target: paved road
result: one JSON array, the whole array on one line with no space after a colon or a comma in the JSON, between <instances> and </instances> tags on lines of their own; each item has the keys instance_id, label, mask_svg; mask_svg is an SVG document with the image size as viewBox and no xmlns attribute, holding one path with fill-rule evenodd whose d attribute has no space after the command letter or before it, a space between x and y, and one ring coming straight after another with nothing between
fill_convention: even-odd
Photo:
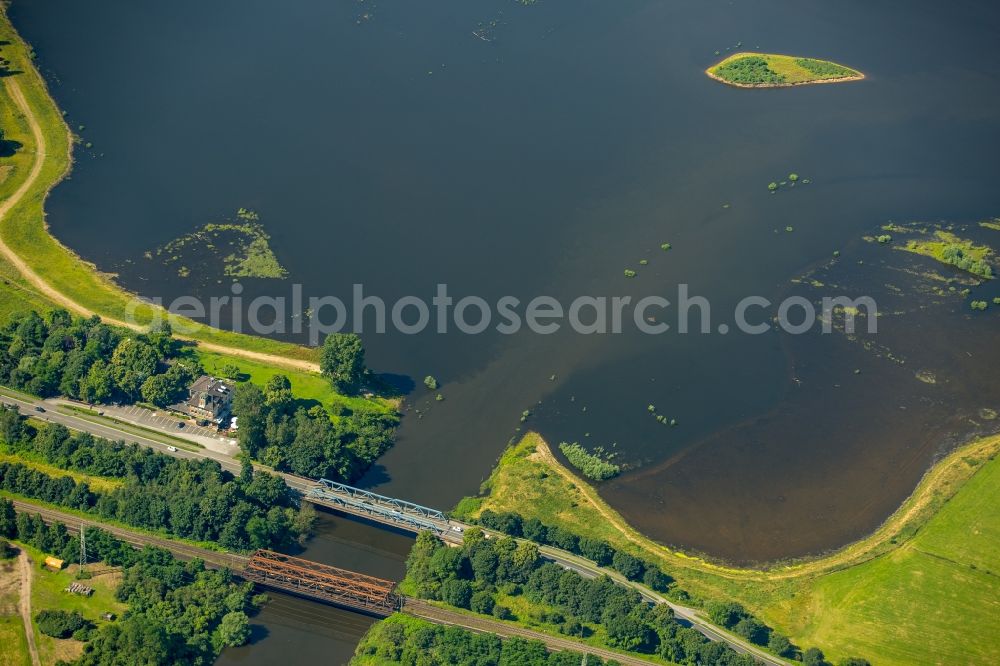
<instances>
[{"instance_id":1,"label":"paved road","mask_svg":"<svg viewBox=\"0 0 1000 666\"><path fill-rule=\"evenodd\" d=\"M735 635L714 625L696 609L677 604L640 584L628 580L613 570L599 567L591 561L568 552L543 545L540 549L542 556L586 577L609 576L620 584L637 590L647 600L653 603L667 603L673 610L677 618L688 623L711 640L724 642L738 652L751 654L769 666L787 666L789 662L773 655ZM215 460L225 469L235 474L240 473L240 464L229 455L206 449L191 451L180 449L169 451L167 445L155 440L117 430L113 426L100 424L89 420L55 411L60 401L27 400L4 395L0 397L4 403L17 406L22 413L40 419L62 424L71 429L88 432L104 438L134 442L173 456L184 458L209 458ZM440 524L443 539L457 544L462 542L462 532L474 526L454 521ZM268 470L283 477L290 487L300 492L304 492L316 484L313 480L289 474L279 473ZM174 437L185 438L182 432L170 433ZM34 410L40 406L47 411L41 413Z\"/></svg>"},{"instance_id":2,"label":"paved road","mask_svg":"<svg viewBox=\"0 0 1000 666\"><path fill-rule=\"evenodd\" d=\"M674 611L675 617L687 623L711 640L724 642L738 652L750 654L763 663L773 666L786 666L791 663L774 655L715 625L705 618L699 610L677 604L658 593L640 584L630 581L616 571L599 567L591 561L568 552L546 546L540 546L540 555L589 578L607 575L621 585L635 589L648 601L656 604L665 603Z\"/></svg>"},{"instance_id":3,"label":"paved road","mask_svg":"<svg viewBox=\"0 0 1000 666\"><path fill-rule=\"evenodd\" d=\"M112 423L102 423L58 411L58 406L66 401L57 399L45 400L23 397L13 397L9 394L2 394L0 398L0 402L15 407L24 415L41 420L61 424L73 430L87 432L106 439L138 444L175 457L195 459L204 458L215 460L226 470L238 475L242 469L240 463L231 456L220 451L202 448L190 450L175 447L174 451L169 450L170 445L149 437L120 430ZM292 489L304 491L314 485L314 481L293 475L277 472L269 469L266 471L280 475ZM182 431L163 433L179 439L186 439ZM39 406L45 411L36 411ZM197 445L196 441L191 440L193 444Z\"/></svg>"}]
</instances>

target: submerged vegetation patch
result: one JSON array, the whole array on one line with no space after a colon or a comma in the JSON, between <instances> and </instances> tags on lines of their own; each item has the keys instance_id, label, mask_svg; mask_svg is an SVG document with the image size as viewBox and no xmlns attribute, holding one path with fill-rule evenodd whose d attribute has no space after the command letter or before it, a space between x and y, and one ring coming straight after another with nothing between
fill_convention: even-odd
<instances>
[{"instance_id":1,"label":"submerged vegetation patch","mask_svg":"<svg viewBox=\"0 0 1000 666\"><path fill-rule=\"evenodd\" d=\"M990 247L983 245L976 245L973 241L961 238L949 231L943 230L938 230L930 237L910 239L902 249L906 251L930 257L942 262L986 279L991 279L994 275L991 259L993 252Z\"/></svg>"},{"instance_id":2,"label":"submerged vegetation patch","mask_svg":"<svg viewBox=\"0 0 1000 666\"><path fill-rule=\"evenodd\" d=\"M710 77L725 83L741 87L778 87L817 83L860 80L864 78L863 73L833 62L816 59L784 55L746 52L742 52L730 56L705 71Z\"/></svg>"},{"instance_id":3,"label":"submerged vegetation patch","mask_svg":"<svg viewBox=\"0 0 1000 666\"><path fill-rule=\"evenodd\" d=\"M287 277L287 271L279 262L270 246L270 236L266 233L257 213L241 207L236 214L236 219L219 223L210 223L193 232L176 239L146 254L147 259L159 259L166 266L176 268L178 277L189 277L192 273L191 266L195 266L197 274L205 278L217 275L220 264L223 275L236 278L245 277L268 279L282 279Z\"/></svg>"},{"instance_id":4,"label":"submerged vegetation patch","mask_svg":"<svg viewBox=\"0 0 1000 666\"><path fill-rule=\"evenodd\" d=\"M806 184L810 184L811 180L807 178L802 178L796 173L792 172L787 177L787 179L779 181L773 181L768 184L767 188L770 193L774 194L780 190L787 187L793 188L797 183Z\"/></svg>"},{"instance_id":5,"label":"submerged vegetation patch","mask_svg":"<svg viewBox=\"0 0 1000 666\"><path fill-rule=\"evenodd\" d=\"M571 464L581 472L587 478L598 481L608 480L618 475L621 471L621 467L611 462L613 454L606 454L600 447L591 452L577 443L564 443L559 444L559 449Z\"/></svg>"}]
</instances>

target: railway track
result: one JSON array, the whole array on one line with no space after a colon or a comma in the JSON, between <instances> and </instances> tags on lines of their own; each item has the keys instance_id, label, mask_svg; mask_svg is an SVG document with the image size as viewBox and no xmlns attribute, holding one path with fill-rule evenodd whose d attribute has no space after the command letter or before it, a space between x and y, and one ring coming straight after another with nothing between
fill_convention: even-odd
<instances>
[{"instance_id":1,"label":"railway track","mask_svg":"<svg viewBox=\"0 0 1000 666\"><path fill-rule=\"evenodd\" d=\"M184 560L201 559L208 565L227 568L240 572L248 561L249 557L228 553L223 553L166 538L134 531L85 518L18 499L11 499L17 512L40 516L48 524L56 522L65 524L68 530L79 531L81 525L102 530L129 544L139 548L147 545L159 547L169 551L179 558Z\"/></svg>"},{"instance_id":2,"label":"railway track","mask_svg":"<svg viewBox=\"0 0 1000 666\"><path fill-rule=\"evenodd\" d=\"M658 663L651 660L644 659L636 655L588 645L576 640L562 638L505 623L485 617L469 615L436 606L421 600L407 597L402 608L402 612L421 619L427 620L436 624L458 626L475 632L495 635L508 638L515 637L541 641L551 651L569 651L588 654L630 666L647 666L652 663Z\"/></svg>"}]
</instances>

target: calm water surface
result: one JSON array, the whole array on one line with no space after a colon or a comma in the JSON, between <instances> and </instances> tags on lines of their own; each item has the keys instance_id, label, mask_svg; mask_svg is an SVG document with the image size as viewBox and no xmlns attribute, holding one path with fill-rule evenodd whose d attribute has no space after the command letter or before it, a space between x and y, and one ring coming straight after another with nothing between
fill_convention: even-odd
<instances>
[{"instance_id":1,"label":"calm water surface","mask_svg":"<svg viewBox=\"0 0 1000 666\"><path fill-rule=\"evenodd\" d=\"M67 0L15 0L12 18L35 47L54 94L92 149L78 151L73 178L55 189L48 206L50 226L62 241L145 296L227 294L229 281L211 275L184 279L143 257L145 252L245 206L259 211L290 281L245 281L246 294L286 294L293 280L311 294L349 295L353 282L386 299L432 295L439 281L456 296L500 297L673 294L678 281L710 299L721 323L742 296L826 295L796 278L819 271L832 293L869 294L890 304L874 341L815 335L515 336L364 335L370 366L418 379L433 373L443 384L444 403L418 387L411 393L398 444L364 482L386 492L445 509L476 489L529 408L529 423L550 440L613 446L633 470L601 488L602 495L644 531L659 539L741 563L821 552L869 532L905 497L936 454L992 424L980 410L998 408L996 318L970 318L965 298L930 298L916 277L928 265L858 239L891 219L971 222L998 213L1000 9L988 3L891 2L788 3L547 0L528 7L500 0L335 2L72 3ZM706 79L703 69L739 42L746 48L835 59L867 73L861 83L765 91L734 90ZM225 660L270 664L290 646L344 660L367 624L356 617L283 598L261 616L270 638L249 650L227 652ZM327 524L308 555L382 575L399 575L406 539L353 526L350 534L376 550L323 546L340 521ZM771 196L765 186L794 170L813 183ZM648 403L681 423L668 429L649 417ZM621 277L642 258L650 260L635 281Z\"/></svg>"}]
</instances>

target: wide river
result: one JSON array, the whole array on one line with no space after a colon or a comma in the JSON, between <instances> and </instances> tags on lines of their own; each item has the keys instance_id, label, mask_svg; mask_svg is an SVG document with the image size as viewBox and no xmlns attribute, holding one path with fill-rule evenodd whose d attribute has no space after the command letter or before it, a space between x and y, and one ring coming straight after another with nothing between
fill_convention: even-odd
<instances>
[{"instance_id":1,"label":"wide river","mask_svg":"<svg viewBox=\"0 0 1000 666\"><path fill-rule=\"evenodd\" d=\"M130 3L14 0L11 17L31 44L71 127L82 136L72 177L53 191L48 221L58 239L144 297L229 295L231 280L220 273L187 275L144 254L243 207L257 211L287 280L243 279L244 297L289 295L294 282L308 295L350 297L353 283L391 303L408 294L429 300L440 282L456 297L501 298L662 295L675 302L679 282L712 303L712 333L646 335L629 325L618 335L459 333L363 333L370 366L411 387L398 443L363 482L386 493L445 509L476 490L509 440L525 427L539 430L551 443L575 441L616 451L629 470L599 492L643 531L662 541L741 563L820 553L865 534L892 512L936 456L956 442L995 427L1000 400L997 311L971 316L968 299L1000 295L995 287L934 290L933 264L861 238L890 221L956 222L962 234L999 246L1000 234L974 224L999 212L1000 5L967 1L809 3L630 0L292 1ZM881 305L877 336L718 333L742 297L757 295L774 300L792 296L872 295ZM346 661L368 620L280 596L258 619L260 643L223 655L226 662L271 664L285 656ZM739 90L711 81L702 70L740 48L829 58L866 72L864 82L773 90ZM400 576L409 539L326 516L307 556L385 576ZM793 172L803 180L772 195L766 186ZM442 382L440 402L421 383L428 373ZM646 406L679 423L664 427Z\"/></svg>"}]
</instances>

